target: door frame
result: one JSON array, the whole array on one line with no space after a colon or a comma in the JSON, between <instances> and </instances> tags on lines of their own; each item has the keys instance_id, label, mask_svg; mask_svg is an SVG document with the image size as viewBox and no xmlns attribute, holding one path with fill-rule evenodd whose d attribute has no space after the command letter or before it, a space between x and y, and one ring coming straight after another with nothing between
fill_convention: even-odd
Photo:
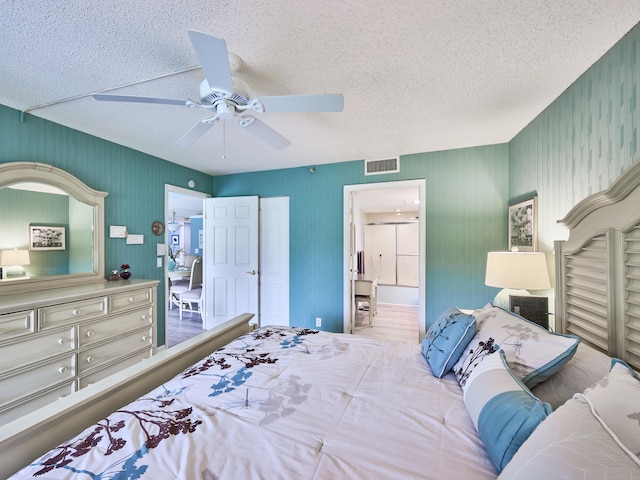
<instances>
[{"instance_id":1,"label":"door frame","mask_svg":"<svg viewBox=\"0 0 640 480\"><path fill-rule=\"evenodd\" d=\"M367 190L378 190L396 188L418 188L419 200L419 282L418 290L419 300L418 304L419 310L418 316L419 342L426 335L426 211L426 179L409 180L361 184L345 185L343 192L343 219L344 223L343 232L344 239L343 244L343 329L344 333L350 333L353 302L352 303L350 270L351 266L350 245L352 235L351 228L351 223L353 216L353 208L351 204L352 193Z\"/></svg>"},{"instance_id":2,"label":"door frame","mask_svg":"<svg viewBox=\"0 0 640 480\"><path fill-rule=\"evenodd\" d=\"M168 234L166 227L167 219L170 218L169 193L175 193L181 195L189 196L203 199L211 197L211 194L206 193L184 188L169 184L165 184L164 207L165 231L163 235L165 247L165 254L163 260L163 285L165 293L164 311L165 319L165 347L168 339L168 314L169 307L168 266L168 250L170 246L167 240Z\"/></svg>"}]
</instances>

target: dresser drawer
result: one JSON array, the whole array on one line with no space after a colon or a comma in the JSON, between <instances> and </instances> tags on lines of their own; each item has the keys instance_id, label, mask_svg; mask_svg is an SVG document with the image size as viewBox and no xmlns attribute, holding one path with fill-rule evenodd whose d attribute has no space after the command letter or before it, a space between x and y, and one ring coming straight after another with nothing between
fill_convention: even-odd
<instances>
[{"instance_id":1,"label":"dresser drawer","mask_svg":"<svg viewBox=\"0 0 640 480\"><path fill-rule=\"evenodd\" d=\"M79 353L78 370L80 374L90 369L97 368L118 358L140 349L148 347L151 352L153 345L153 339L152 328L145 328L134 332L129 335L105 344L93 347Z\"/></svg>"},{"instance_id":2,"label":"dresser drawer","mask_svg":"<svg viewBox=\"0 0 640 480\"><path fill-rule=\"evenodd\" d=\"M152 307L146 307L114 317L85 324L79 326L79 330L78 343L81 348L89 345L107 340L112 336L121 334L131 330L139 329L144 326L151 326L153 323L153 312Z\"/></svg>"},{"instance_id":3,"label":"dresser drawer","mask_svg":"<svg viewBox=\"0 0 640 480\"><path fill-rule=\"evenodd\" d=\"M0 349L0 371L7 371L25 365L34 363L53 356L71 352L75 349L75 332L73 326L69 328L35 336L21 341L2 346Z\"/></svg>"},{"instance_id":4,"label":"dresser drawer","mask_svg":"<svg viewBox=\"0 0 640 480\"><path fill-rule=\"evenodd\" d=\"M153 297L152 288L147 288L145 289L139 289L124 293L115 294L111 295L111 313L129 310L129 309L152 304Z\"/></svg>"},{"instance_id":5,"label":"dresser drawer","mask_svg":"<svg viewBox=\"0 0 640 480\"><path fill-rule=\"evenodd\" d=\"M46 391L50 387L56 385L66 380L72 381L75 376L75 354L69 354L67 356L47 361L28 369L19 371L12 375L0 379L0 407L19 398L28 395Z\"/></svg>"},{"instance_id":6,"label":"dresser drawer","mask_svg":"<svg viewBox=\"0 0 640 480\"><path fill-rule=\"evenodd\" d=\"M27 310L23 311L10 313L0 315L0 340L7 340L12 338L32 334L35 330L35 310Z\"/></svg>"},{"instance_id":7,"label":"dresser drawer","mask_svg":"<svg viewBox=\"0 0 640 480\"><path fill-rule=\"evenodd\" d=\"M107 315L108 296L98 297L85 300L61 304L39 309L39 326L40 330L44 330L56 327L63 324L74 323L90 319Z\"/></svg>"},{"instance_id":8,"label":"dresser drawer","mask_svg":"<svg viewBox=\"0 0 640 480\"><path fill-rule=\"evenodd\" d=\"M143 360L151 357L152 353L150 348L141 351L134 355L123 359L119 362L97 371L94 371L86 375L79 378L79 388L81 389L120 371L127 367L135 364Z\"/></svg>"},{"instance_id":9,"label":"dresser drawer","mask_svg":"<svg viewBox=\"0 0 640 480\"><path fill-rule=\"evenodd\" d=\"M70 381L56 387L49 388L37 395L20 400L9 405L5 408L0 407L0 426L5 424L21 416L31 412L39 408L44 407L61 398L69 395L75 391L75 381Z\"/></svg>"}]
</instances>

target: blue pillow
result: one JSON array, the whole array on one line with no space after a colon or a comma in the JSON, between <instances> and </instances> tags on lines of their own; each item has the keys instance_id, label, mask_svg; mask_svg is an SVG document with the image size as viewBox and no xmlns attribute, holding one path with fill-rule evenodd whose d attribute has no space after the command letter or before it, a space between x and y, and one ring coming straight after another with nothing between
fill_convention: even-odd
<instances>
[{"instance_id":1,"label":"blue pillow","mask_svg":"<svg viewBox=\"0 0 640 480\"><path fill-rule=\"evenodd\" d=\"M463 313L459 309L454 307L443 312L436 322L429 328L422 344L422 352L431 367L434 376L440 378L450 371L462 354L467 345L476 332L476 321L473 315Z\"/></svg>"},{"instance_id":2,"label":"blue pillow","mask_svg":"<svg viewBox=\"0 0 640 480\"><path fill-rule=\"evenodd\" d=\"M502 470L535 429L551 412L550 405L537 399L511 371L506 361L503 350L482 357L467 379L463 387L465 405L491 459L498 471Z\"/></svg>"}]
</instances>

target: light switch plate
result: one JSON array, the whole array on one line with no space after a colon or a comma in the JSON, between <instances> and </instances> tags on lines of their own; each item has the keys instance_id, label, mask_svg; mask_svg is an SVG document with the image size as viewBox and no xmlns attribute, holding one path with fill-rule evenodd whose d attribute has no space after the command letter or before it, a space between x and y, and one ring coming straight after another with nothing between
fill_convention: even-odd
<instances>
[{"instance_id":1,"label":"light switch plate","mask_svg":"<svg viewBox=\"0 0 640 480\"><path fill-rule=\"evenodd\" d=\"M127 237L126 243L129 244L143 244L144 242L144 235L140 234L129 234Z\"/></svg>"},{"instance_id":2,"label":"light switch plate","mask_svg":"<svg viewBox=\"0 0 640 480\"><path fill-rule=\"evenodd\" d=\"M126 238L127 236L127 230L126 226L116 226L112 225L111 227L110 225L110 237L113 238Z\"/></svg>"}]
</instances>

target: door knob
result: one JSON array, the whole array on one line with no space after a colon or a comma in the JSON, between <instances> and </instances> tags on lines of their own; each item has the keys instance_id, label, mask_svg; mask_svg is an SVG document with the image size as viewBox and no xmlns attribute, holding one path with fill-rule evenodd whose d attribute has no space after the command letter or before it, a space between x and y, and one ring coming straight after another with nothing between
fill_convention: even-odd
<instances>
[{"instance_id":1,"label":"door knob","mask_svg":"<svg viewBox=\"0 0 640 480\"><path fill-rule=\"evenodd\" d=\"M256 275L257 273L255 269L253 270L245 272L252 275Z\"/></svg>"}]
</instances>

